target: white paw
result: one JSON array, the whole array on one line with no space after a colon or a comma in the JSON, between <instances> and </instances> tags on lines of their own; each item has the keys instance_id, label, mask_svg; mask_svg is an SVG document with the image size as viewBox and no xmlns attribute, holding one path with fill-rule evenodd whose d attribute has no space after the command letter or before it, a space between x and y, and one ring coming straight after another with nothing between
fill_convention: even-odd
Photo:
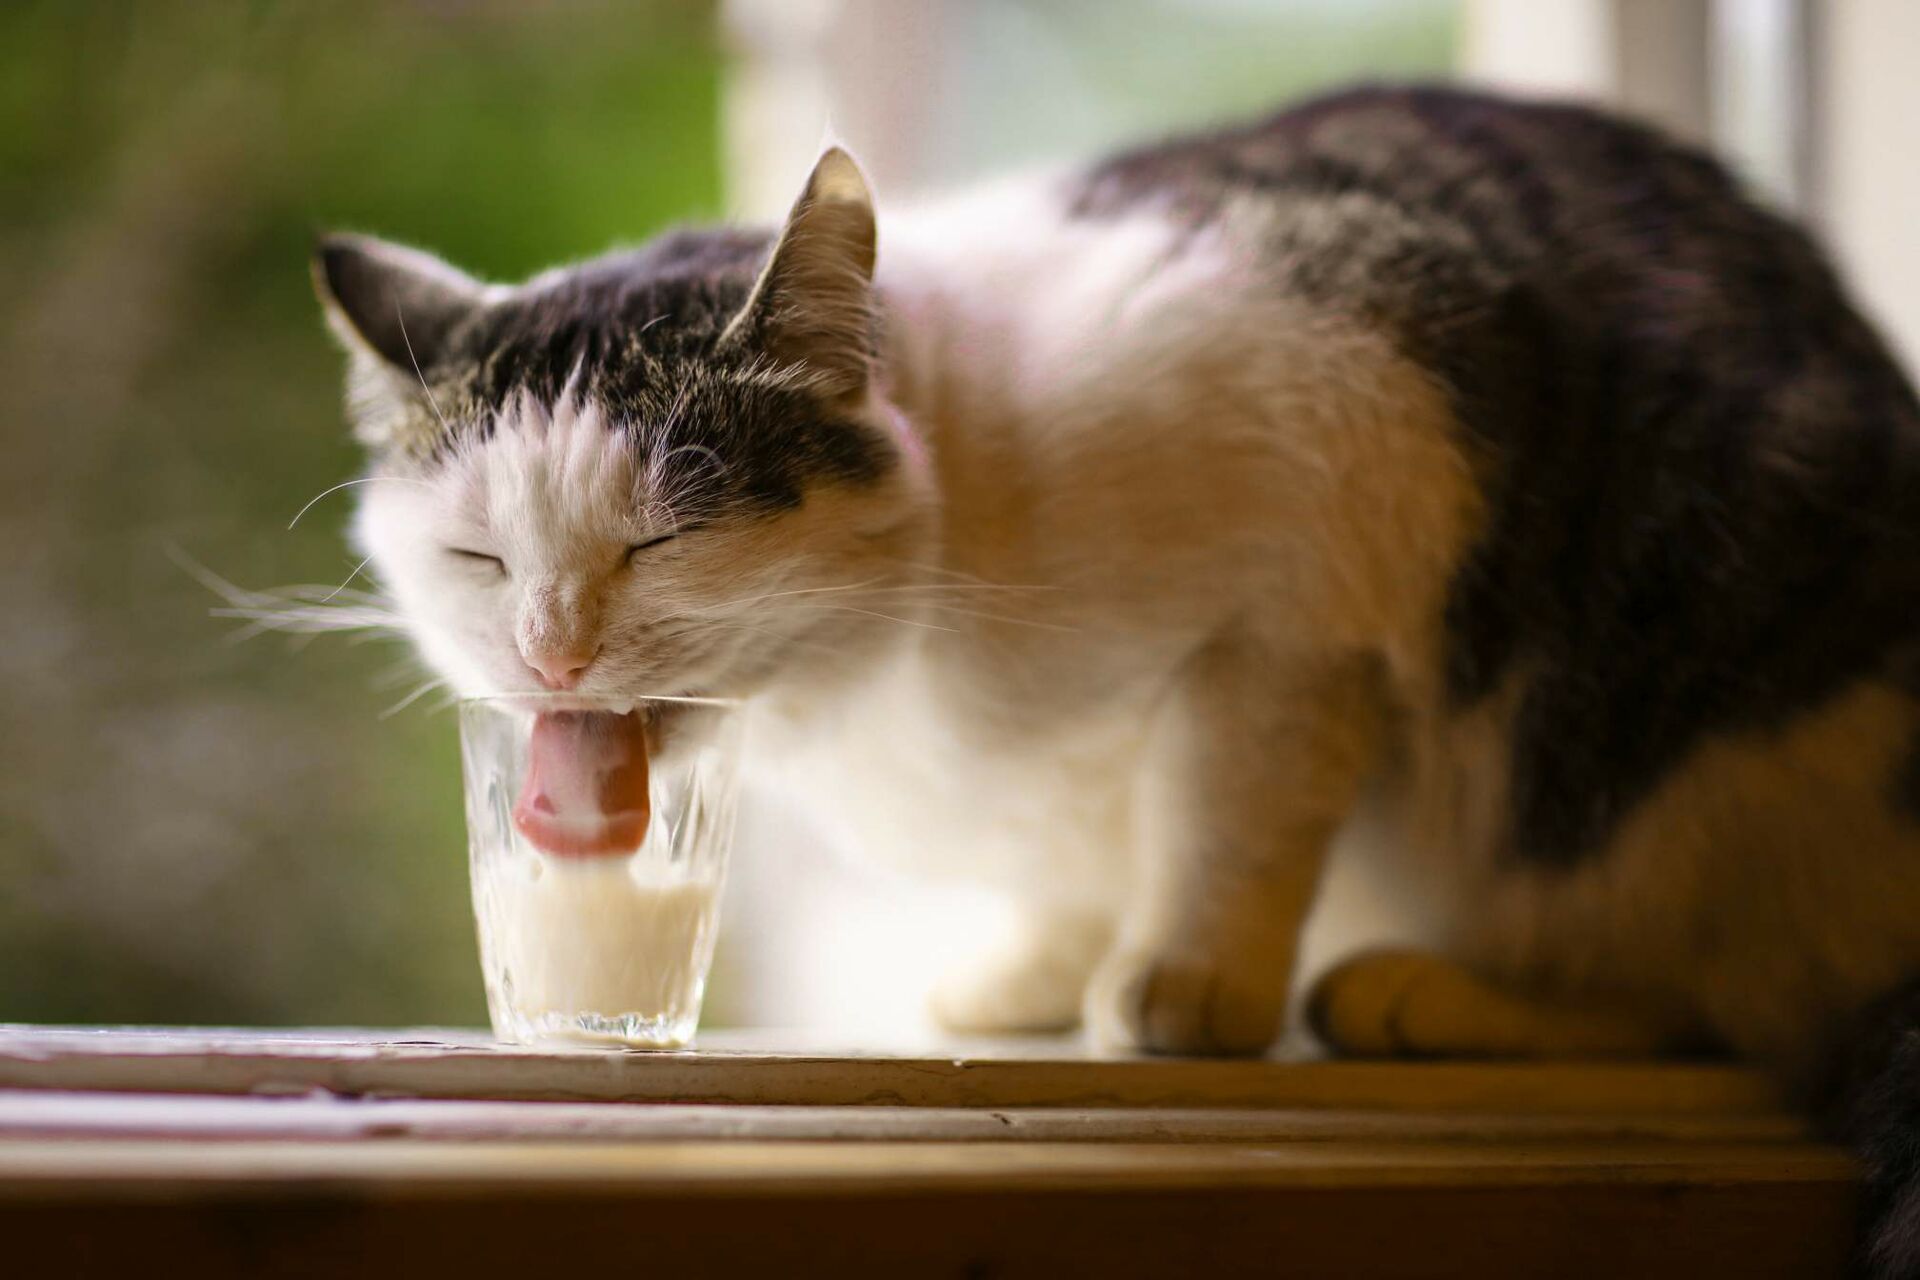
<instances>
[{"instance_id":1,"label":"white paw","mask_svg":"<svg viewBox=\"0 0 1920 1280\"><path fill-rule=\"evenodd\" d=\"M1042 1033L1072 1030L1079 1023L1082 985L1079 981L1063 982L1055 976L998 960L947 972L939 981L930 998L931 1015L947 1030L962 1034Z\"/></svg>"},{"instance_id":2,"label":"white paw","mask_svg":"<svg viewBox=\"0 0 1920 1280\"><path fill-rule=\"evenodd\" d=\"M1267 966L1239 964L1203 952L1120 950L1107 958L1096 973L1087 995L1086 1020L1096 1042L1107 1049L1169 1054L1258 1055L1268 1051L1280 1031L1286 1001L1288 973L1285 964Z\"/></svg>"},{"instance_id":3,"label":"white paw","mask_svg":"<svg viewBox=\"0 0 1920 1280\"><path fill-rule=\"evenodd\" d=\"M1079 1025L1086 982L1108 934L1104 922L1073 918L1029 921L1011 943L944 974L931 995L930 1012L946 1030L967 1034L1042 1033L1069 1031Z\"/></svg>"}]
</instances>

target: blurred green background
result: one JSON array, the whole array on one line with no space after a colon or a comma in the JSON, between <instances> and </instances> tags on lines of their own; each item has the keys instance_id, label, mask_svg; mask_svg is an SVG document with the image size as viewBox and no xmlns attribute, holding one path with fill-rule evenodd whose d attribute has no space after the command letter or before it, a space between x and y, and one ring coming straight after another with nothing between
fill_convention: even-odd
<instances>
[{"instance_id":1,"label":"blurred green background","mask_svg":"<svg viewBox=\"0 0 1920 1280\"><path fill-rule=\"evenodd\" d=\"M484 1020L466 889L453 718L421 702L383 719L420 676L394 645L265 635L240 643L176 554L251 588L344 580L355 565L341 537L352 494L328 496L289 530L302 504L360 467L341 420L339 356L323 333L306 279L306 252L319 228L365 229L427 246L484 277L509 278L723 210L723 90L744 55L721 29L780 29L789 7L742 1L723 19L711 4L639 0L7 1L0 21L0 685L0 1021L441 1024ZM1449 65L1453 16L1445 0L954 2L953 39L910 55L955 60L928 120L931 167L956 173L1267 104L1306 87L1362 73L1437 74ZM726 987L783 967L741 948L807 945L769 922L728 935L710 1020L748 1010ZM887 75L918 76L921 69L882 50ZM807 156L780 160L797 178Z\"/></svg>"},{"instance_id":2,"label":"blurred green background","mask_svg":"<svg viewBox=\"0 0 1920 1280\"><path fill-rule=\"evenodd\" d=\"M398 649L326 637L296 650L280 635L226 644L238 624L209 618L213 598L169 558L169 546L249 587L344 578L355 565L340 537L352 494L334 494L288 530L302 503L360 466L341 421L341 360L318 323L305 263L316 228L375 228L426 245L487 276L514 277L719 208L719 57L704 4L71 3L0 5L0 420L5 432L0 575L0 1020L447 1022L483 1020L466 892L453 718L417 707L382 721L378 715L418 681Z\"/></svg>"}]
</instances>

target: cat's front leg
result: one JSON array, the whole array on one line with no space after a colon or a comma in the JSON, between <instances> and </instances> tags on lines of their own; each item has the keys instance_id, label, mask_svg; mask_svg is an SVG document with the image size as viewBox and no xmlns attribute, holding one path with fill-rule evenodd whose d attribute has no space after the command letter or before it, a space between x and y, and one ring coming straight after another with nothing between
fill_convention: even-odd
<instances>
[{"instance_id":1,"label":"cat's front leg","mask_svg":"<svg viewBox=\"0 0 1920 1280\"><path fill-rule=\"evenodd\" d=\"M1165 1053L1260 1053L1270 1046L1282 1022L1300 930L1315 896L1328 842L1349 811L1374 757L1380 722L1375 664L1360 657L1284 661L1252 641L1221 638L1190 659L1150 727L1139 792L1137 881L1114 944L1088 989L1085 1022L1105 1047Z\"/></svg>"}]
</instances>

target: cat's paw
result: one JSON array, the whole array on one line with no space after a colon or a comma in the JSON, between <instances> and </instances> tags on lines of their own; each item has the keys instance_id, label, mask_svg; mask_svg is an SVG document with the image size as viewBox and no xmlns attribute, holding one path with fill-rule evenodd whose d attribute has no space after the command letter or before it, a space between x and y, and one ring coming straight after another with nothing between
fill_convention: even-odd
<instances>
[{"instance_id":1,"label":"cat's paw","mask_svg":"<svg viewBox=\"0 0 1920 1280\"><path fill-rule=\"evenodd\" d=\"M1412 1032L1421 1030L1426 1019L1411 1019L1413 993L1430 974L1434 959L1424 954L1397 950L1368 951L1338 964L1315 981L1306 1001L1306 1020L1311 1029L1332 1051L1351 1057L1402 1057L1431 1050L1413 1042Z\"/></svg>"},{"instance_id":2,"label":"cat's paw","mask_svg":"<svg viewBox=\"0 0 1920 1280\"><path fill-rule=\"evenodd\" d=\"M1078 981L1069 983L997 957L942 974L928 1001L933 1018L947 1031L963 1034L1035 1034L1068 1031L1078 1026L1083 985Z\"/></svg>"},{"instance_id":3,"label":"cat's paw","mask_svg":"<svg viewBox=\"0 0 1920 1280\"><path fill-rule=\"evenodd\" d=\"M1677 1042L1674 1027L1654 1012L1584 1003L1562 994L1552 1002L1520 995L1485 980L1446 957L1413 951L1383 949L1361 953L1340 963L1317 980L1306 1002L1307 1022L1332 1050L1351 1057L1633 1058L1657 1056Z\"/></svg>"},{"instance_id":4,"label":"cat's paw","mask_svg":"<svg viewBox=\"0 0 1920 1280\"><path fill-rule=\"evenodd\" d=\"M1048 915L1027 920L1008 943L942 975L930 997L930 1013L948 1031L965 1034L1036 1034L1070 1031L1080 1024L1083 997L1089 977L1110 936L1107 922L1098 918Z\"/></svg>"},{"instance_id":5,"label":"cat's paw","mask_svg":"<svg viewBox=\"0 0 1920 1280\"><path fill-rule=\"evenodd\" d=\"M1109 956L1096 973L1088 991L1085 1018L1095 1042L1105 1049L1168 1054L1257 1055L1267 1051L1278 1036L1287 999L1285 965L1271 975L1253 966L1237 966L1202 952L1122 950Z\"/></svg>"}]
</instances>

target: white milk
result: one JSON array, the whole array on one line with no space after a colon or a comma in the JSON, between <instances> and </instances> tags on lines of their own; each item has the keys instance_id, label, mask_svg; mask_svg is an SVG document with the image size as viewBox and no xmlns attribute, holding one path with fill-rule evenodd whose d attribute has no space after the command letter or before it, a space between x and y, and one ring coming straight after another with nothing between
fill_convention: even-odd
<instances>
[{"instance_id":1,"label":"white milk","mask_svg":"<svg viewBox=\"0 0 1920 1280\"><path fill-rule=\"evenodd\" d=\"M510 1025L522 1041L555 1040L657 1048L684 1045L694 1032L714 940L719 885L707 880L665 877L643 857L550 859L522 849L476 868L475 899L483 964L496 1025Z\"/></svg>"}]
</instances>

